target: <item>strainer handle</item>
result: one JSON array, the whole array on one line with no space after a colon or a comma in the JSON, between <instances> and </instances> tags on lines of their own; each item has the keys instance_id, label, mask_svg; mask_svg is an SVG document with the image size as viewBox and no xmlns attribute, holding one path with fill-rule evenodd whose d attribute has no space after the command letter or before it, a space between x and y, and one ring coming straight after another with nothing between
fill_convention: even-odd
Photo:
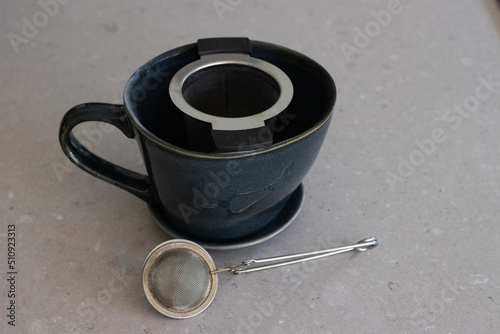
<instances>
[{"instance_id":1,"label":"strainer handle","mask_svg":"<svg viewBox=\"0 0 500 334\"><path fill-rule=\"evenodd\" d=\"M360 252L364 252L371 248L378 246L378 241L375 237L371 237L362 240L354 245L340 247L331 249L307 252L280 256L257 259L244 260L241 265L230 267L232 272L235 274L240 274L264 270L299 263L348 252L354 250ZM244 268L254 264L255 264L272 262L284 260L283 262L251 268Z\"/></svg>"}]
</instances>

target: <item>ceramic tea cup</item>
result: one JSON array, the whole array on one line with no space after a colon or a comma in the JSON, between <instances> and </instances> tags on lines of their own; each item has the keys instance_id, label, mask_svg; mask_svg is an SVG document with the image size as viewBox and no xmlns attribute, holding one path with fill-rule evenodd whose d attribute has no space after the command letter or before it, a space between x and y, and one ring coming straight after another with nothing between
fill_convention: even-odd
<instances>
[{"instance_id":1,"label":"ceramic tea cup","mask_svg":"<svg viewBox=\"0 0 500 334\"><path fill-rule=\"evenodd\" d=\"M68 111L62 119L59 136L63 151L74 164L92 175L136 195L162 214L166 225L192 239L210 242L227 242L247 238L263 230L276 219L311 167L321 147L327 131L336 96L335 84L325 69L304 55L277 45L240 38L230 39L210 39L171 50L151 60L136 71L129 80L124 90L123 104L88 103L79 105ZM127 137L136 139L145 163L147 176L123 168L96 156L81 144L72 133L74 126L87 121L106 122L119 128ZM206 127L205 121L192 119L170 95L175 75L191 64L217 54L225 54L225 62L208 64L225 75L214 75L208 79L202 75L186 74L190 81L206 80L188 95L180 82L177 97L185 100L200 111L215 119L214 124L221 119L230 127L237 123L246 124L247 128L239 126L229 131ZM243 114L223 115L204 109L208 102L196 98L209 95L208 101L216 100L211 89L220 92L234 91L236 111L250 104L256 111L247 111ZM284 86L277 78L273 83L273 72L286 75L294 89L283 105ZM255 80L246 81L245 67L264 63L263 69L254 67ZM270 83L264 89L260 80L265 77L257 72L270 70ZM223 146L228 137L232 142L228 149L219 150L216 142ZM233 69L244 70L232 79L227 79ZM244 120L245 116L260 122L258 126ZM266 105L254 101L263 96L267 99ZM280 99L282 106L269 112ZM254 116L268 111L266 118ZM197 149L199 143L210 145ZM247 63L239 60L253 58ZM240 87L241 81L249 83Z\"/></svg>"}]
</instances>

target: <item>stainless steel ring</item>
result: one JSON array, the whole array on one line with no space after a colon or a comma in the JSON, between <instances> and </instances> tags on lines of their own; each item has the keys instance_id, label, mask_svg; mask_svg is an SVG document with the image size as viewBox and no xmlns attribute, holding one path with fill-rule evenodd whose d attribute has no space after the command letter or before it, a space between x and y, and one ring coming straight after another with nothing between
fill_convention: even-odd
<instances>
[{"instance_id":1,"label":"stainless steel ring","mask_svg":"<svg viewBox=\"0 0 500 334\"><path fill-rule=\"evenodd\" d=\"M286 109L293 97L293 85L289 77L280 69L272 64L245 54L227 53L204 55L198 60L187 65L180 69L172 78L169 88L170 97L175 105L186 114L196 119L208 123L212 123L212 130L243 130L257 128L265 126L265 121L277 115ZM196 109L189 104L184 97L182 91L183 85L190 76L199 71L206 68L221 65L239 65L251 67L264 72L271 76L278 84L280 91L278 99L270 108L259 113L250 116L229 118L211 115Z\"/></svg>"}]
</instances>

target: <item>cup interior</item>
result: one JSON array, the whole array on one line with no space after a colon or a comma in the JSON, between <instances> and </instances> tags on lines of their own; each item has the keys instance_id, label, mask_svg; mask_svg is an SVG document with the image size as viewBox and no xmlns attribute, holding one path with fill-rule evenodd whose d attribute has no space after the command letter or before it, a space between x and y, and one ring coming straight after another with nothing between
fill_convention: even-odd
<instances>
[{"instance_id":1,"label":"cup interior","mask_svg":"<svg viewBox=\"0 0 500 334\"><path fill-rule=\"evenodd\" d=\"M127 84L124 94L124 100L128 111L134 123L143 133L185 150L189 149L184 113L176 107L169 97L169 84L175 73L188 64L199 59L196 44L191 44L170 51L152 60L135 72ZM252 41L252 56L268 62L280 68L292 81L294 92L293 97L285 112L272 119L273 145L289 140L310 130L328 119L334 105L336 94L334 82L324 68L306 56L291 50L268 43ZM271 76L257 69L235 64L208 67L189 76L182 85L182 93L186 101L195 108L207 114L225 117L242 117L260 113L273 105L279 97L279 86Z\"/></svg>"},{"instance_id":2,"label":"cup interior","mask_svg":"<svg viewBox=\"0 0 500 334\"><path fill-rule=\"evenodd\" d=\"M280 92L279 86L275 79L265 72L255 68L247 66L234 64L207 67L197 71L187 77L182 86L182 94L185 100L194 108L204 113L215 116L231 118L251 116L269 109L278 99Z\"/></svg>"}]
</instances>

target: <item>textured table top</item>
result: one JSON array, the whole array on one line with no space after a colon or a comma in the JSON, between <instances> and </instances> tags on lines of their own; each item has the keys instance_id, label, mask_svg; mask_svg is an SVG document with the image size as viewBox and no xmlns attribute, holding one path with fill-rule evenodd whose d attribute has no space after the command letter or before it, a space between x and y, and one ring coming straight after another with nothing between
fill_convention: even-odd
<instances>
[{"instance_id":1,"label":"textured table top","mask_svg":"<svg viewBox=\"0 0 500 334\"><path fill-rule=\"evenodd\" d=\"M495 2L483 1L262 1L211 0L203 1L70 1L46 2L3 0L0 5L0 213L1 333L358 333L495 333L500 331L500 205L500 45L496 20L499 16ZM282 45L303 53L322 64L332 75L338 87L338 98L329 132L314 166L304 180L305 204L298 218L286 231L264 243L240 250L210 252L218 265L231 264L249 257L259 257L345 245L370 236L378 236L381 246L364 254L343 255L303 265L238 276L221 274L216 299L203 314L182 322L163 317L148 304L140 284L142 264L150 250L168 237L155 225L144 202L67 164L56 136L62 115L74 105L88 101L119 103L126 80L139 66L164 51L210 36L245 36ZM143 172L142 158L135 142L114 131L107 131L93 151L127 167ZM15 225L15 297L10 296L8 253L9 225ZM8 324L10 301L15 300L15 327ZM97 127L89 123L78 130L81 134Z\"/></svg>"}]
</instances>

